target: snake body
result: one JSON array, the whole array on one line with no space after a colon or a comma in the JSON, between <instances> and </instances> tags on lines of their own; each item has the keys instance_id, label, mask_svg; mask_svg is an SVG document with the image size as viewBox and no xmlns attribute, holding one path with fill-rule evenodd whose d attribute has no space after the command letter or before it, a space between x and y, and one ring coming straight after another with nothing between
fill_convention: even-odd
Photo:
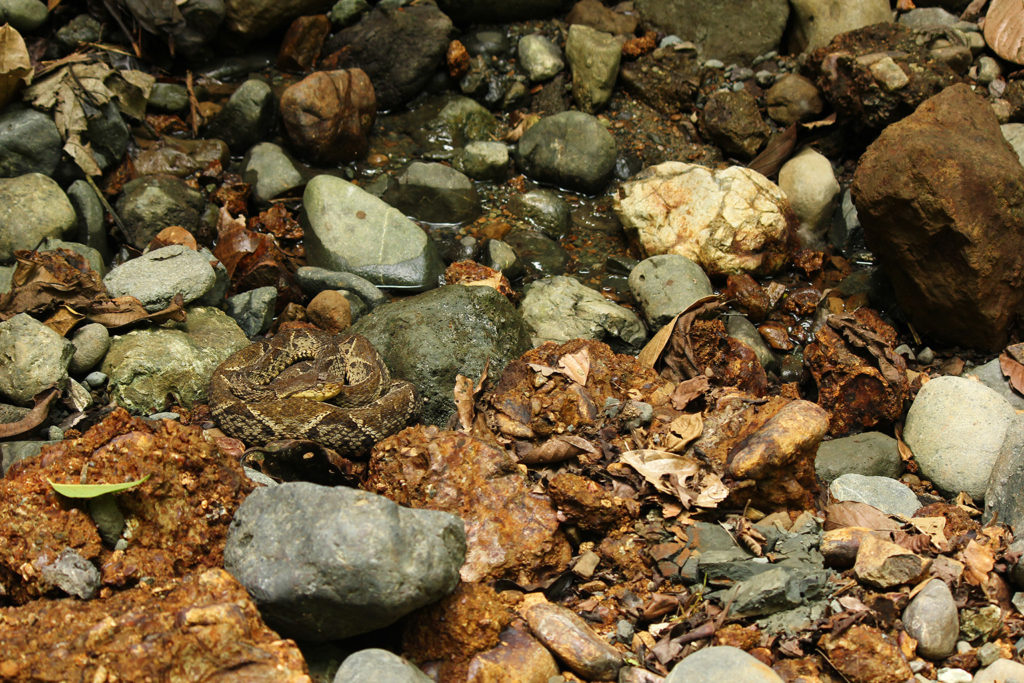
<instances>
[{"instance_id":1,"label":"snake body","mask_svg":"<svg viewBox=\"0 0 1024 683\"><path fill-rule=\"evenodd\" d=\"M375 443L405 426L418 408L414 386L406 381L392 379L386 365L368 340L358 335L339 336L316 330L299 329L281 332L268 339L248 346L231 355L213 372L208 400L213 416L224 432L250 445L281 439L310 439L350 457L364 457Z\"/></svg>"}]
</instances>

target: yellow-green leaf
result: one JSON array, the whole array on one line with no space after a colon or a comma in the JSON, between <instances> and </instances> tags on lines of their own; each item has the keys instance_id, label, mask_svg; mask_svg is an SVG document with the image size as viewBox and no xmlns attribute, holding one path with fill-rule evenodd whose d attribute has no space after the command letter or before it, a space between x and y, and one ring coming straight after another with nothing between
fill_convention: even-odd
<instances>
[{"instance_id":1,"label":"yellow-green leaf","mask_svg":"<svg viewBox=\"0 0 1024 683\"><path fill-rule=\"evenodd\" d=\"M57 493L70 498L94 498L105 494L121 492L132 488L146 481L150 477L149 473L144 477L134 481L118 483L102 484L77 484L57 483L47 479L49 483Z\"/></svg>"}]
</instances>

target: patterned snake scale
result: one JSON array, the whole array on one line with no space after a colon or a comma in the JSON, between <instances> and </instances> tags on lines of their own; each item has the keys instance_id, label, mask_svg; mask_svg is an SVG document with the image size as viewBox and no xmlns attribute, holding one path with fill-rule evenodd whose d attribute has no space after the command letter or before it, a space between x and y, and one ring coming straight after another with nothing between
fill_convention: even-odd
<instances>
[{"instance_id":1,"label":"patterned snake scale","mask_svg":"<svg viewBox=\"0 0 1024 683\"><path fill-rule=\"evenodd\" d=\"M366 338L358 335L340 336L317 330L297 329L281 332L268 339L243 348L226 359L213 373L209 394L210 410L224 432L250 445L280 439L309 439L349 457L364 457L375 443L405 426L419 407L414 385L406 381L391 379L388 369L378 353Z\"/></svg>"}]
</instances>

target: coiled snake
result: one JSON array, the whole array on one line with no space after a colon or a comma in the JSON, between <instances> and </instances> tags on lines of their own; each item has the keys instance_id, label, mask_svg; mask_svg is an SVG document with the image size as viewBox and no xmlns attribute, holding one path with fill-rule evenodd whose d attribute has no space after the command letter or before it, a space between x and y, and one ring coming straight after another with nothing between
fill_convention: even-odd
<instances>
[{"instance_id":1,"label":"coiled snake","mask_svg":"<svg viewBox=\"0 0 1024 683\"><path fill-rule=\"evenodd\" d=\"M414 386L406 381L392 379L384 362L368 340L358 335L337 336L317 330L298 329L281 332L268 339L248 346L231 355L214 372L210 383L209 402L213 416L224 432L250 445L280 439L310 439L350 457L363 457L376 442L404 427L416 411L418 404Z\"/></svg>"}]
</instances>

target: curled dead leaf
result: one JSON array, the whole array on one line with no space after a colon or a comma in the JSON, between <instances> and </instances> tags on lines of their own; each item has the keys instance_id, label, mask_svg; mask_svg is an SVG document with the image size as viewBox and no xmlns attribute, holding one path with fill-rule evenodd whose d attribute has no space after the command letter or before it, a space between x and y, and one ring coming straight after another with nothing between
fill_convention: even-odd
<instances>
[{"instance_id":1,"label":"curled dead leaf","mask_svg":"<svg viewBox=\"0 0 1024 683\"><path fill-rule=\"evenodd\" d=\"M719 476L709 470L696 458L654 449L641 449L623 452L620 456L620 460L634 469L657 490L677 498L688 509L693 506L714 508L729 495L729 490L722 482Z\"/></svg>"},{"instance_id":2,"label":"curled dead leaf","mask_svg":"<svg viewBox=\"0 0 1024 683\"><path fill-rule=\"evenodd\" d=\"M668 431L664 436L662 446L669 451L679 453L685 450L688 445L703 433L703 419L699 413L680 415L671 421Z\"/></svg>"},{"instance_id":3,"label":"curled dead leaf","mask_svg":"<svg viewBox=\"0 0 1024 683\"><path fill-rule=\"evenodd\" d=\"M57 388L52 388L35 396L33 408L18 421L9 423L0 423L0 440L23 434L33 429L43 422L48 416L51 403L61 394Z\"/></svg>"},{"instance_id":4,"label":"curled dead leaf","mask_svg":"<svg viewBox=\"0 0 1024 683\"><path fill-rule=\"evenodd\" d=\"M973 585L979 586L984 584L990 571L994 568L995 558L991 548L972 539L959 555L966 567L964 578Z\"/></svg>"},{"instance_id":5,"label":"curled dead leaf","mask_svg":"<svg viewBox=\"0 0 1024 683\"><path fill-rule=\"evenodd\" d=\"M566 376L573 381L581 385L586 384L590 369L590 359L588 349L585 347L576 352L564 355L558 361L559 367Z\"/></svg>"},{"instance_id":6,"label":"curled dead leaf","mask_svg":"<svg viewBox=\"0 0 1024 683\"><path fill-rule=\"evenodd\" d=\"M34 71L26 45L20 33L8 24L4 24L0 29L0 107L4 106L13 99L18 90L31 82Z\"/></svg>"}]
</instances>

